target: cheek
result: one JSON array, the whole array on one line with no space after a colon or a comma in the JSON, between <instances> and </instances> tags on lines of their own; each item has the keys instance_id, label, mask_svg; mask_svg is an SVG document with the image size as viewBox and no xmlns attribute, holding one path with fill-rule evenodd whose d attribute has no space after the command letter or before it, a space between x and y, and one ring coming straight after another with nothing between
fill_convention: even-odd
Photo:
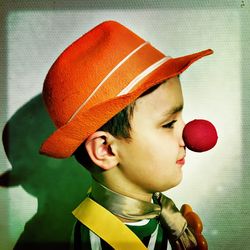
<instances>
[{"instance_id":1,"label":"cheek","mask_svg":"<svg viewBox=\"0 0 250 250\"><path fill-rule=\"evenodd\" d=\"M144 146L140 152L140 161L147 166L149 171L155 171L155 174L165 174L168 168L169 168L174 164L175 164L177 156L177 148L174 144L164 140L158 140L151 144L150 147ZM139 156L138 154L137 157Z\"/></svg>"},{"instance_id":2,"label":"cheek","mask_svg":"<svg viewBox=\"0 0 250 250\"><path fill-rule=\"evenodd\" d=\"M144 134L136 138L126 149L126 154L123 155L129 160L131 165L142 164L146 164L146 165L150 164L155 166L158 165L173 163L176 159L178 152L178 145L173 135L163 130L158 131L154 134L148 133L144 129Z\"/></svg>"},{"instance_id":3,"label":"cheek","mask_svg":"<svg viewBox=\"0 0 250 250\"><path fill-rule=\"evenodd\" d=\"M168 158L172 158L175 157L178 151L178 145L174 137L170 135L163 134L157 138L159 139L157 140L155 140L153 145L154 149L154 153L160 156L162 156L168 159Z\"/></svg>"}]
</instances>

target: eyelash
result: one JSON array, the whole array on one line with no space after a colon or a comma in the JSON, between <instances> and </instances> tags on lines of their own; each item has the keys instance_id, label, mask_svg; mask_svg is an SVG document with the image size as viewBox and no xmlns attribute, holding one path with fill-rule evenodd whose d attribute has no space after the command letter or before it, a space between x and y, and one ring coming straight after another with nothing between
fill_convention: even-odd
<instances>
[{"instance_id":1,"label":"eyelash","mask_svg":"<svg viewBox=\"0 0 250 250\"><path fill-rule=\"evenodd\" d=\"M163 128L167 128L171 129L175 126L173 126L177 121L178 120L174 120L162 126Z\"/></svg>"}]
</instances>

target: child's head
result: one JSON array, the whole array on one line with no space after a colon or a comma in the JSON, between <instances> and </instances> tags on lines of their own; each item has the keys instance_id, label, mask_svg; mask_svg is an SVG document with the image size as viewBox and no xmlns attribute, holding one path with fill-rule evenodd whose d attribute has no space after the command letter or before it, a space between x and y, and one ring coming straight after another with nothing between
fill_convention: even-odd
<instances>
[{"instance_id":1,"label":"child's head","mask_svg":"<svg viewBox=\"0 0 250 250\"><path fill-rule=\"evenodd\" d=\"M185 145L182 138L182 132L184 125L182 118L183 100L179 77L175 77L167 80L149 93L141 96L129 108L129 113L127 109L124 110L106 124L91 135L86 140L77 151L76 156L81 163L92 167L92 173L97 179L105 177L107 182L112 182L111 178L115 178L121 182L122 181L133 188L134 192L141 188L149 193L159 191L163 191L177 185L181 181L182 175L181 167L184 163L185 151ZM85 147L90 159L94 164L85 161L86 154L84 153ZM123 124L124 118L125 115L125 124ZM114 126L115 121L119 122ZM94 169L94 165L98 167ZM115 132L114 127L117 129Z\"/></svg>"},{"instance_id":2,"label":"child's head","mask_svg":"<svg viewBox=\"0 0 250 250\"><path fill-rule=\"evenodd\" d=\"M166 56L132 32L117 22L109 21L99 25L84 35L67 48L58 58L49 71L44 83L43 94L48 111L57 128L57 130L43 143L40 152L53 157L62 158L70 157L77 149L76 157L81 160L81 151L86 146L87 152L90 156L91 162L105 170L101 178L109 178L107 172L117 172L114 174L122 174L112 166L118 165L131 166L123 169L126 177L141 186L148 185L146 189L153 190L157 187L150 186L146 176L154 178L167 178L160 168L173 164L181 165L185 152L181 134L183 126L181 111L183 103L180 85L178 76L195 61L204 56L211 54L211 49L194 54L177 58L171 58ZM172 186L179 182L181 178L181 173L173 173L168 170L170 176L173 180ZM157 189L165 189L160 180ZM154 176L155 169L158 168L158 174ZM147 170L143 169L143 165L148 165ZM102 155L109 155L105 160ZM182 149L177 148L177 143ZM140 163L140 168L135 168ZM112 144L112 148L107 146Z\"/></svg>"}]
</instances>

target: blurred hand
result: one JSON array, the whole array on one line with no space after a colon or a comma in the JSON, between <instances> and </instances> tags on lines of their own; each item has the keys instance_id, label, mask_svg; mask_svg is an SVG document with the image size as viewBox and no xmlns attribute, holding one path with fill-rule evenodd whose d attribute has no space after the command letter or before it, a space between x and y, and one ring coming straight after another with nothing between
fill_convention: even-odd
<instances>
[{"instance_id":1,"label":"blurred hand","mask_svg":"<svg viewBox=\"0 0 250 250\"><path fill-rule=\"evenodd\" d=\"M188 225L188 227L195 237L198 245L196 249L201 250L208 250L208 246L207 242L205 238L202 234L203 226L202 222L200 218L192 209L188 204L184 204L181 208L181 210L180 210L183 216L187 221Z\"/></svg>"}]
</instances>

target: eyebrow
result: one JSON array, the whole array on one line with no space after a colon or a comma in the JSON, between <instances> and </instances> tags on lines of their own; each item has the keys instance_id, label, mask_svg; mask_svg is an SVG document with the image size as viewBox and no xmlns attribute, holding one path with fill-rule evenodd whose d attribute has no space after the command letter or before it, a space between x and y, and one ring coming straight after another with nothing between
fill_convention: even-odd
<instances>
[{"instance_id":1,"label":"eyebrow","mask_svg":"<svg viewBox=\"0 0 250 250\"><path fill-rule=\"evenodd\" d=\"M183 103L177 106L175 106L169 110L166 111L168 112L164 112L162 116L165 117L167 117L175 114L182 111L184 106Z\"/></svg>"}]
</instances>

